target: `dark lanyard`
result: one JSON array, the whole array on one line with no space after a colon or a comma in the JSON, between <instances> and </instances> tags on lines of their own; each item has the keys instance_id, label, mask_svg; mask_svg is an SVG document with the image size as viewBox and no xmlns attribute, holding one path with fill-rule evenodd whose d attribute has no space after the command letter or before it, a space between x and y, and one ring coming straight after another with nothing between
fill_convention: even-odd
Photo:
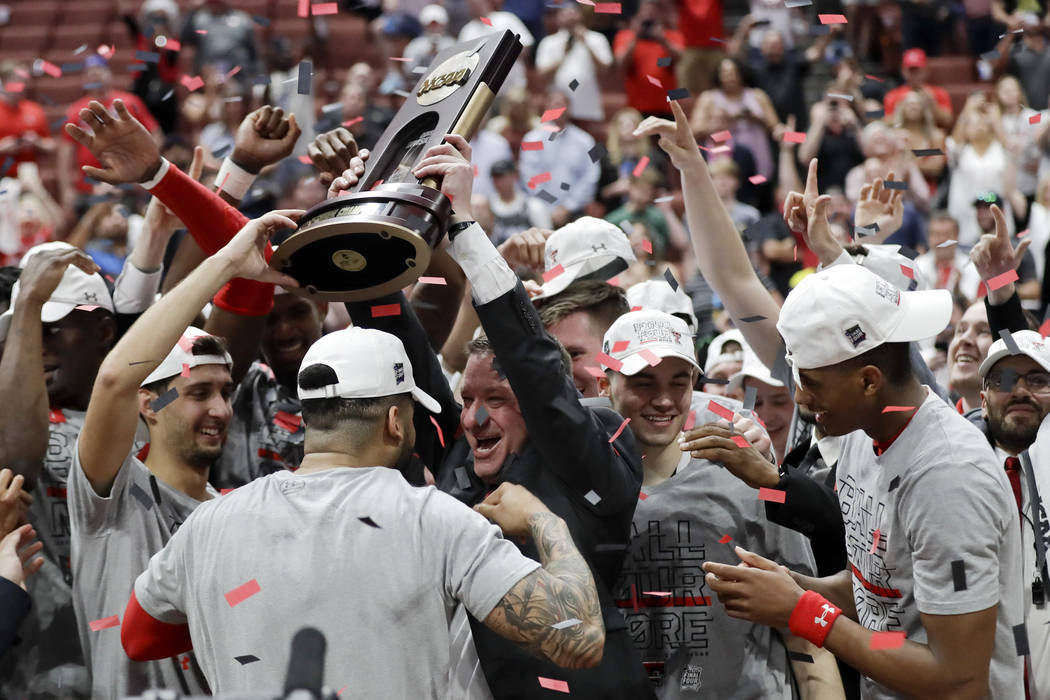
<instances>
[{"instance_id":1,"label":"dark lanyard","mask_svg":"<svg viewBox=\"0 0 1050 700\"><path fill-rule=\"evenodd\" d=\"M1046 562L1046 551L1045 534L1039 511L1041 502L1038 492L1034 471L1028 450L1024 450L1019 456L1028 485L1030 504L1030 509L1035 537L1037 579L1041 578L1043 596L1045 600L1050 597L1050 579L1047 575ZM1033 584L1033 598L1035 598L1036 586Z\"/></svg>"}]
</instances>

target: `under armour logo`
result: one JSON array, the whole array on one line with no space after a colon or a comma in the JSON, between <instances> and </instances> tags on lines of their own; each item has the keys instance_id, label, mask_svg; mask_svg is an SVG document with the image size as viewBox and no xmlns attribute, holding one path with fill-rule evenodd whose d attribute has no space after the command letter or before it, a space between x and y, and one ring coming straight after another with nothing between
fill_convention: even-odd
<instances>
[{"instance_id":1,"label":"under armour logo","mask_svg":"<svg viewBox=\"0 0 1050 700\"><path fill-rule=\"evenodd\" d=\"M597 245L592 245L591 247L593 252L597 253L601 250L606 250L606 245L604 244L599 244Z\"/></svg>"},{"instance_id":2,"label":"under armour logo","mask_svg":"<svg viewBox=\"0 0 1050 700\"><path fill-rule=\"evenodd\" d=\"M556 257L557 259L558 250L556 249L551 249L548 253L549 258L552 263L556 263L557 261Z\"/></svg>"},{"instance_id":3,"label":"under armour logo","mask_svg":"<svg viewBox=\"0 0 1050 700\"><path fill-rule=\"evenodd\" d=\"M86 301L97 302L99 297L93 292L85 292L84 297Z\"/></svg>"},{"instance_id":4,"label":"under armour logo","mask_svg":"<svg viewBox=\"0 0 1050 700\"><path fill-rule=\"evenodd\" d=\"M822 627L827 627L829 623L826 618L828 614L835 613L836 609L832 605L826 604L822 604L822 612L820 617L814 617L814 623L818 624Z\"/></svg>"}]
</instances>

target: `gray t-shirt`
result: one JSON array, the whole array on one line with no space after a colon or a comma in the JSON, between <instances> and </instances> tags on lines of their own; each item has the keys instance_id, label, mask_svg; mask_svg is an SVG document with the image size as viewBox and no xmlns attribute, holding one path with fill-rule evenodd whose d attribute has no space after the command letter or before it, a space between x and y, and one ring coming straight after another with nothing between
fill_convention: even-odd
<instances>
[{"instance_id":1,"label":"gray t-shirt","mask_svg":"<svg viewBox=\"0 0 1050 700\"><path fill-rule=\"evenodd\" d=\"M1016 503L1006 477L984 435L931 391L908 425L883 454L876 456L871 439L860 431L846 435L838 465L837 490L846 532L846 547L859 623L875 631L905 631L909 640L925 644L928 640L919 614L958 615L982 611L998 604L995 646L991 661L988 694L991 700L1023 699L1022 656L1018 656L1012 629L1024 621L1022 606L1020 532ZM904 697L866 678L862 678L862 696L868 700Z\"/></svg>"},{"instance_id":2,"label":"gray t-shirt","mask_svg":"<svg viewBox=\"0 0 1050 700\"><path fill-rule=\"evenodd\" d=\"M806 575L813 575L815 565L808 541L799 533L767 521L763 502L758 500L756 492L719 465L686 456L674 476L658 484L644 487L632 522L632 539L615 594L636 648L640 650L660 698L760 699L793 697L793 677L787 651L777 630L731 618L707 587L701 566L706 560L737 565L736 544ZM697 410L697 425L716 420L716 415ZM710 397L733 409L737 403L723 397Z\"/></svg>"},{"instance_id":3,"label":"gray t-shirt","mask_svg":"<svg viewBox=\"0 0 1050 700\"><path fill-rule=\"evenodd\" d=\"M140 694L150 688L170 688L185 694L207 694L207 686L192 653L159 661L135 662L128 658L121 645L119 625L93 631L90 623L114 617L122 619L136 578L147 566L153 553L159 552L199 502L161 482L134 456L127 457L119 470L108 498L97 495L85 476L76 451L68 484L68 502L72 535L73 599L81 645L92 674L92 698L116 698Z\"/></svg>"},{"instance_id":4,"label":"gray t-shirt","mask_svg":"<svg viewBox=\"0 0 1050 700\"><path fill-rule=\"evenodd\" d=\"M326 685L343 690L341 698L445 698L449 690L450 624L458 601L478 619L484 619L515 583L539 567L500 536L500 529L458 501L432 487L414 488L395 469L375 468L337 468L303 475L283 471L261 478L197 509L134 584L136 596L146 613L171 624L188 623L196 653L215 692L276 693L282 688L291 637L303 626L314 626L327 636ZM246 586L257 592L232 606L226 594ZM245 664L236 659L247 655L259 659Z\"/></svg>"}]
</instances>

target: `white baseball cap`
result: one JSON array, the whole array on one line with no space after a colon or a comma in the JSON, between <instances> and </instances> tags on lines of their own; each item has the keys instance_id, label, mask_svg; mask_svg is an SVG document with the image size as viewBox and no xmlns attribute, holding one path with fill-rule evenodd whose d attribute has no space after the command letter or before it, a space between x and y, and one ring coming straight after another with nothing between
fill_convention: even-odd
<instances>
[{"instance_id":1,"label":"white baseball cap","mask_svg":"<svg viewBox=\"0 0 1050 700\"><path fill-rule=\"evenodd\" d=\"M650 353L658 358L677 357L687 361L693 366L700 369L695 357L691 333L683 320L662 311L654 310L640 310L621 315L607 331L603 340L603 352L623 364L619 372L628 376L636 374L651 363L646 356Z\"/></svg>"},{"instance_id":2,"label":"white baseball cap","mask_svg":"<svg viewBox=\"0 0 1050 700\"><path fill-rule=\"evenodd\" d=\"M409 392L416 401L433 413L441 413L441 406L434 398L416 386L410 361L400 339L393 335L374 329L352 327L325 335L311 346L302 360L300 371L313 365L326 365L335 371L337 383L309 389L298 386L298 395L301 400L324 398L338 398L351 399L384 397Z\"/></svg>"},{"instance_id":3,"label":"white baseball cap","mask_svg":"<svg viewBox=\"0 0 1050 700\"><path fill-rule=\"evenodd\" d=\"M179 340L160 364L139 386L143 386L181 374L184 368L192 368L203 365L222 364L232 369L233 363L231 356L228 352L221 354L196 355L192 353L192 347L195 340L201 337L209 337L213 335L191 325L183 333Z\"/></svg>"},{"instance_id":4,"label":"white baseball cap","mask_svg":"<svg viewBox=\"0 0 1050 700\"><path fill-rule=\"evenodd\" d=\"M1039 333L1031 330L1020 330L1011 334L1014 341L1022 354L1032 359L1045 370L1050 371L1050 347ZM1000 338L991 345L987 356L979 368L979 376L983 380L994 365L1004 358L1012 354L1004 340Z\"/></svg>"},{"instance_id":5,"label":"white baseball cap","mask_svg":"<svg viewBox=\"0 0 1050 700\"><path fill-rule=\"evenodd\" d=\"M697 318L694 313L692 301L680 287L673 289L665 279L643 281L632 286L625 292L628 303L631 308L655 309L680 317L686 322L691 333L695 334L698 326Z\"/></svg>"},{"instance_id":6,"label":"white baseball cap","mask_svg":"<svg viewBox=\"0 0 1050 700\"><path fill-rule=\"evenodd\" d=\"M950 321L952 310L952 295L946 290L903 292L863 266L844 264L824 269L806 277L789 294L780 312L777 327L786 344L787 358L795 370L820 368L836 364L860 355L887 342L908 342L926 339L939 333Z\"/></svg>"},{"instance_id":7,"label":"white baseball cap","mask_svg":"<svg viewBox=\"0 0 1050 700\"><path fill-rule=\"evenodd\" d=\"M885 280L902 290L911 291L928 289L928 285L912 259L904 255L900 251L902 246L889 244L870 245L863 244L867 255L851 255L854 262L870 270Z\"/></svg>"},{"instance_id":8,"label":"white baseball cap","mask_svg":"<svg viewBox=\"0 0 1050 700\"><path fill-rule=\"evenodd\" d=\"M728 362L743 362L744 356L743 348L747 348L747 344L739 328L731 328L713 339L709 346L705 364L704 373L708 374L720 364ZM741 351L725 353L722 348L729 342L736 342L742 347Z\"/></svg>"},{"instance_id":9,"label":"white baseball cap","mask_svg":"<svg viewBox=\"0 0 1050 700\"><path fill-rule=\"evenodd\" d=\"M434 22L444 25L449 24L449 18L446 9L440 5L434 4L425 5L420 11L419 18L420 23L424 26Z\"/></svg>"},{"instance_id":10,"label":"white baseball cap","mask_svg":"<svg viewBox=\"0 0 1050 700\"><path fill-rule=\"evenodd\" d=\"M114 304L104 278L98 273L87 273L73 265L69 265L64 272L61 280L55 290L41 308L41 322L52 323L59 321L78 307L101 307L114 314ZM19 281L16 280L12 288L11 297L11 305L7 311L0 316L0 340L6 339L12 318L20 287ZM32 255L46 250L61 249L75 249L75 247L63 242L49 242L31 248L20 261L19 267L24 268Z\"/></svg>"},{"instance_id":11,"label":"white baseball cap","mask_svg":"<svg viewBox=\"0 0 1050 700\"><path fill-rule=\"evenodd\" d=\"M627 269L636 259L628 238L620 228L606 221L592 217L582 217L555 231L545 242L545 275L560 266L562 271L542 284L542 292L534 300L552 296L564 290L574 281L585 279L599 279L604 281Z\"/></svg>"},{"instance_id":12,"label":"white baseball cap","mask_svg":"<svg viewBox=\"0 0 1050 700\"><path fill-rule=\"evenodd\" d=\"M749 347L745 346L741 370L730 378L727 387L727 391L735 391L741 389L745 379L750 377L770 386L783 388L784 384L773 377L769 369Z\"/></svg>"}]
</instances>

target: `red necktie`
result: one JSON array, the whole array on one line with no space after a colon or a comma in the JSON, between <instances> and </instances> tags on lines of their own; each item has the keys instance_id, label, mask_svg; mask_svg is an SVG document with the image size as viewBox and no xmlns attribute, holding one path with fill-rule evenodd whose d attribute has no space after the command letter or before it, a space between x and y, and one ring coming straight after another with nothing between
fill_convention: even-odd
<instances>
[{"instance_id":1,"label":"red necktie","mask_svg":"<svg viewBox=\"0 0 1050 700\"><path fill-rule=\"evenodd\" d=\"M1021 464L1019 458L1010 456L1006 458L1004 466L1014 494L1018 509L1019 515L1023 516L1022 509L1021 470Z\"/></svg>"}]
</instances>

